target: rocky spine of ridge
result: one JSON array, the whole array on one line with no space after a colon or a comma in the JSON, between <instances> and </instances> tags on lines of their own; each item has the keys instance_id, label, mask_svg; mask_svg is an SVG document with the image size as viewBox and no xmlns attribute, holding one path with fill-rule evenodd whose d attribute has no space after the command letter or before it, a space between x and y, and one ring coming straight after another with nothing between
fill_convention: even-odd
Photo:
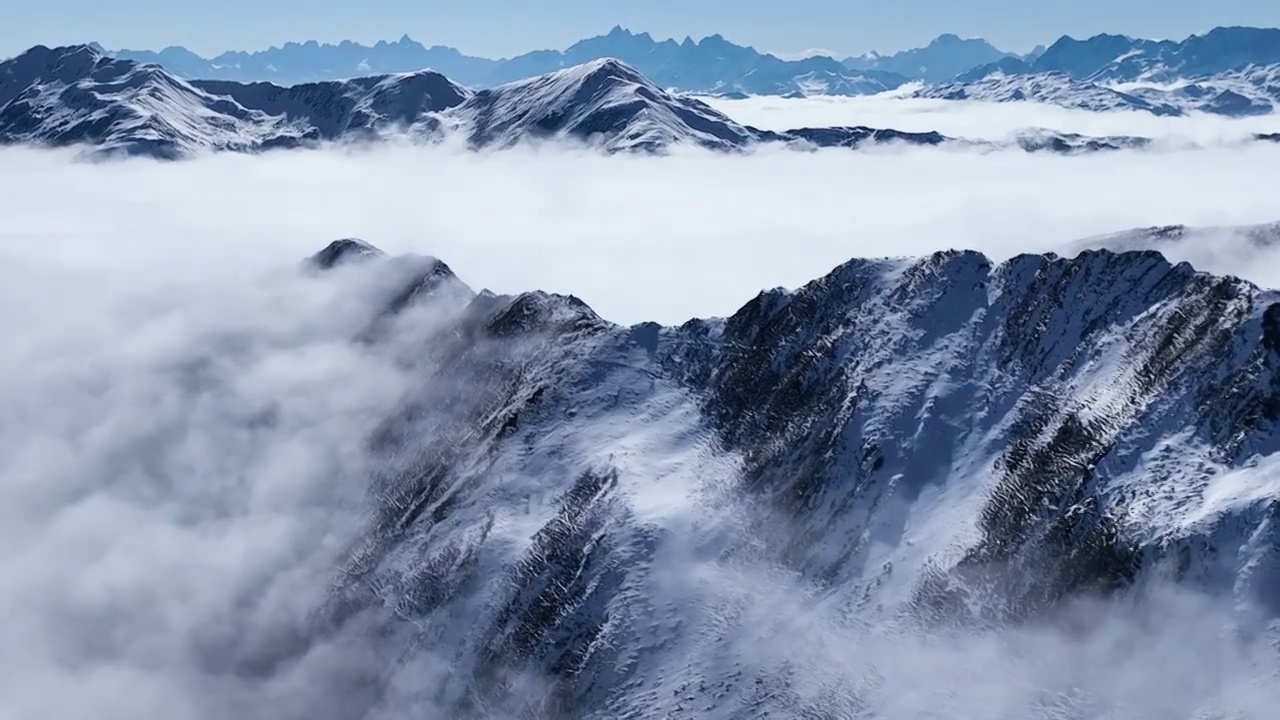
<instances>
[{"instance_id":1,"label":"rocky spine of ridge","mask_svg":"<svg viewBox=\"0 0 1280 720\"><path fill-rule=\"evenodd\" d=\"M1151 252L1087 251L1073 258L1024 255L998 265L974 252L948 251L917 259L853 260L798 290L764 292L726 319L693 320L679 327L612 325L575 297L544 294L428 293L389 309L382 332L393 332L412 307L448 319L413 359L423 385L370 441L386 469L371 483L372 514L317 622L319 634L363 628L385 642L387 659L429 652L449 657L450 673L423 693L461 718L499 712L540 717L625 717L686 710L696 698L703 717L734 717L764 709L784 713L853 711L856 696L809 697L789 689L820 668L765 664L732 645L738 633L761 631L746 617L719 614L694 587L675 592L659 569L673 551L703 558L702 572L748 565L792 574L866 621L905 612L919 623L1016 622L1047 612L1072 597L1134 592L1142 577L1160 576L1266 607L1280 547L1267 533L1276 498L1224 490L1280 450L1280 306L1275 295L1233 278L1207 275ZM654 494L676 493L701 522L689 526L644 501ZM430 285L461 282L433 260ZM533 691L517 682L530 672L540 679ZM350 701L377 705L377 692ZM395 663L369 672L395 675Z\"/></svg>"}]
</instances>

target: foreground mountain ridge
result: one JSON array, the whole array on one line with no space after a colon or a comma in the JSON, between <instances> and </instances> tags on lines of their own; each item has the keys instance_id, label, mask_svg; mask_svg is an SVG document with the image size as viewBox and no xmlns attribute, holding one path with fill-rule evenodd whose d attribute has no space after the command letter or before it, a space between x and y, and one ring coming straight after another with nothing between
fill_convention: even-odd
<instances>
[{"instance_id":1,"label":"foreground mountain ridge","mask_svg":"<svg viewBox=\"0 0 1280 720\"><path fill-rule=\"evenodd\" d=\"M1139 596L1152 581L1171 582L1279 618L1280 546L1273 523L1280 496L1272 481L1280 435L1280 296L1237 279L1207 275L1152 251L1086 251L1073 258L1028 254L997 264L977 252L945 251L921 258L855 259L799 289L764 291L728 318L620 327L602 319L577 297L531 292L510 296L473 292L439 259L392 259L354 239L336 242L312 261L326 272L393 272L405 263L417 270L396 288L359 342L374 343L434 318L430 335L411 358L424 384L370 441L386 470L372 481L372 513L311 632L318 639L354 634L377 646L379 662L329 716L391 717L407 708L434 708L452 717L831 717L895 706L897 690L876 680L877 648L966 626L981 634L1038 622L1078 597ZM1015 716L1097 709L1088 676L1046 677L1034 696L1011 695ZM940 665L917 691L925 706L963 691L969 676ZM1194 698L1196 710L1229 712L1242 700L1208 691ZM421 661L433 656L449 667L424 686ZM799 608L817 625L787 622ZM835 651L852 642L865 658Z\"/></svg>"}]
</instances>

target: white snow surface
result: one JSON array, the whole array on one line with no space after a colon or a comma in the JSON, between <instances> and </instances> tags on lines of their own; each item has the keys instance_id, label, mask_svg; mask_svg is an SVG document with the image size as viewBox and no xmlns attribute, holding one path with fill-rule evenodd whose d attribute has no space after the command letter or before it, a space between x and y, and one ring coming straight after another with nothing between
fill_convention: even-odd
<instances>
[{"instance_id":1,"label":"white snow surface","mask_svg":"<svg viewBox=\"0 0 1280 720\"><path fill-rule=\"evenodd\" d=\"M480 91L459 106L446 112L447 122L476 142L506 146L531 138L555 138L576 137L591 143L598 141L607 150L658 148L683 141L713 148L737 147L751 140L750 132L696 99L673 96L654 85L628 65L609 57L552 73Z\"/></svg>"}]
</instances>

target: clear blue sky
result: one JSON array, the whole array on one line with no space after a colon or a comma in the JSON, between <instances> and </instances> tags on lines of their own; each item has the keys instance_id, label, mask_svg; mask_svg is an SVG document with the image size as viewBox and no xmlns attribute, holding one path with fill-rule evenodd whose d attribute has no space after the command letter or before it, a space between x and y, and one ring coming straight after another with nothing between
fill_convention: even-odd
<instances>
[{"instance_id":1,"label":"clear blue sky","mask_svg":"<svg viewBox=\"0 0 1280 720\"><path fill-rule=\"evenodd\" d=\"M95 40L110 48L155 49L178 43L207 56L225 49L259 49L293 40L316 39L322 41L395 39L406 33L423 43L452 45L477 56L506 56L538 48L561 48L580 38L602 33L617 23L662 38L718 34L765 51L792 53L821 48L842 56L872 50L891 51L919 45L944 32L984 37L1007 50L1021 51L1064 34L1080 36L1109 32L1150 37L1181 37L1219 25L1280 26L1280 0L631 0L610 2L597 0L471 0L126 0L104 4L99 0L11 0L0 14L0 56L9 56L37 43L52 45Z\"/></svg>"}]
</instances>

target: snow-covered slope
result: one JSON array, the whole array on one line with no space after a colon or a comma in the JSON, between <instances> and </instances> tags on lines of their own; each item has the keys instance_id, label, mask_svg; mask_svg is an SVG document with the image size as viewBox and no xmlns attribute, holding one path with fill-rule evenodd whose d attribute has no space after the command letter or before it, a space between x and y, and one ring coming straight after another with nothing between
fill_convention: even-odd
<instances>
[{"instance_id":1,"label":"snow-covered slope","mask_svg":"<svg viewBox=\"0 0 1280 720\"><path fill-rule=\"evenodd\" d=\"M393 129L418 134L438 132L439 124L431 114L461 103L470 93L431 71L282 88L263 83L248 85L215 81L189 82L177 78L157 66L110 58L82 45L52 49L39 46L0 65L0 143L37 143L57 146L87 144L104 153L143 154L166 158L180 157L206 150L252 151L348 137L368 132Z\"/></svg>"},{"instance_id":2,"label":"snow-covered slope","mask_svg":"<svg viewBox=\"0 0 1280 720\"><path fill-rule=\"evenodd\" d=\"M472 144L507 146L532 138L570 137L597 143L608 150L657 149L682 141L717 149L740 147L753 141L751 131L695 99L672 95L659 88L628 65L614 59L602 59L557 72L480 91L448 115L450 121L467 134Z\"/></svg>"},{"instance_id":3,"label":"snow-covered slope","mask_svg":"<svg viewBox=\"0 0 1280 720\"><path fill-rule=\"evenodd\" d=\"M1197 111L1233 117L1268 114L1280 103L1280 30L1249 28L1217 28L1202 36L1194 36L1179 42L1136 39L1117 35L1099 35L1083 41L1064 36L1038 57L1027 60L1009 57L962 73L947 81L921 90L919 96L937 98L969 98L1002 102L1031 100L1090 110L1131 109L1166 115Z\"/></svg>"},{"instance_id":4,"label":"snow-covered slope","mask_svg":"<svg viewBox=\"0 0 1280 720\"><path fill-rule=\"evenodd\" d=\"M1252 65L1209 75L1191 76L1163 85L1145 84L1141 81L1115 84L1115 88L1155 102L1164 102L1188 109L1232 117L1270 114L1280 103L1280 64Z\"/></svg>"},{"instance_id":5,"label":"snow-covered slope","mask_svg":"<svg viewBox=\"0 0 1280 720\"><path fill-rule=\"evenodd\" d=\"M1138 82L1110 85L1095 81L1077 80L1062 72L1010 73L999 67L968 73L954 80L922 88L913 94L917 97L944 99L967 99L996 102L1033 101L1094 111L1135 110L1162 116L1174 116L1196 111L1234 117L1269 114L1280 101L1280 65L1246 68L1217 75L1188 78L1169 85L1155 85Z\"/></svg>"},{"instance_id":6,"label":"snow-covered slope","mask_svg":"<svg viewBox=\"0 0 1280 720\"><path fill-rule=\"evenodd\" d=\"M1176 106L1087 82L1075 80L1062 73L1020 74L1006 74L998 71L978 79L947 82L924 87L914 93L914 97L954 100L973 100L995 102L1033 101L1095 111L1134 110L1150 112L1157 115L1180 115L1184 112Z\"/></svg>"},{"instance_id":7,"label":"snow-covered slope","mask_svg":"<svg viewBox=\"0 0 1280 720\"><path fill-rule=\"evenodd\" d=\"M84 46L52 49L39 46L14 59L0 64L0 143L24 142L56 145L91 144L100 151L175 157L200 149L248 150L267 143L294 140L305 134L305 130L252 111L232 102L223 102L154 66L109 59Z\"/></svg>"},{"instance_id":8,"label":"snow-covered slope","mask_svg":"<svg viewBox=\"0 0 1280 720\"><path fill-rule=\"evenodd\" d=\"M389 259L347 240L316 261L344 273L344 256L392 274L405 261L421 268L358 341L373 344L431 316L439 331L409 358L422 385L369 441L384 470L371 480L369 516L312 631L291 653L334 637L366 650L356 678L344 677L341 716L401 718L432 711L447 717L614 718L909 717L967 696L995 717L1074 717L1145 709L1109 694L1116 666L1077 648L1071 673L1037 669L1063 647L1047 645L1053 610L1079 596L1144 598L1144 587L1160 578L1279 618L1275 470L1280 443L1280 298L1237 279L1206 275L1150 252L1088 251L1074 258L1023 255L997 265L978 253L947 250L924 258L853 260L798 290L764 291L729 318L691 321L678 327L612 325L572 295L472 293L440 261ZM1169 662L1141 633L1123 638L1126 664L1156 662L1165 681L1191 683L1177 700L1210 717L1244 705L1211 680ZM1008 646L1001 629L1031 625L1037 643ZM1074 625L1069 637L1088 637L1088 626ZM977 644L961 647L957 627Z\"/></svg>"},{"instance_id":9,"label":"snow-covered slope","mask_svg":"<svg viewBox=\"0 0 1280 720\"><path fill-rule=\"evenodd\" d=\"M229 98L241 105L273 117L296 118L310 126L312 136L327 140L349 137L367 131L395 130L417 136L429 137L438 134L440 127L436 114L463 103L472 93L438 73L428 70L414 72L359 78L342 82L332 81L281 87L267 83L244 84L219 81L193 81L193 86L216 96Z\"/></svg>"}]
</instances>

